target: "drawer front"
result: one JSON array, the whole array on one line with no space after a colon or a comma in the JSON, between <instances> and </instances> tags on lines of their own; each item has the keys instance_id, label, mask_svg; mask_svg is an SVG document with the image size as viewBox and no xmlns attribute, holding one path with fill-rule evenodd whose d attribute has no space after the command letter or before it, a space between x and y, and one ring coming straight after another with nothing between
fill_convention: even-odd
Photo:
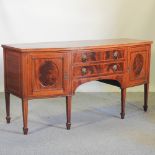
<instances>
[{"instance_id":1,"label":"drawer front","mask_svg":"<svg viewBox=\"0 0 155 155\"><path fill-rule=\"evenodd\" d=\"M87 77L97 75L103 72L103 68L104 68L102 64L98 64L100 65L96 65L82 66L78 66L73 68L73 76L76 77Z\"/></svg>"},{"instance_id":2,"label":"drawer front","mask_svg":"<svg viewBox=\"0 0 155 155\"><path fill-rule=\"evenodd\" d=\"M124 62L114 62L112 63L99 64L84 66L79 66L73 67L73 77L88 77L95 76L104 75L113 74L122 73L124 70Z\"/></svg>"},{"instance_id":3,"label":"drawer front","mask_svg":"<svg viewBox=\"0 0 155 155\"><path fill-rule=\"evenodd\" d=\"M118 63L112 62L114 63L110 63L104 64L104 73L107 74L113 74L122 73L124 70L124 62L116 62Z\"/></svg>"},{"instance_id":4,"label":"drawer front","mask_svg":"<svg viewBox=\"0 0 155 155\"><path fill-rule=\"evenodd\" d=\"M80 50L74 53L73 54L73 62L74 64L83 63L87 63L99 61L110 61L122 59L125 57L125 49L123 48L110 48L106 49L106 48L104 49L84 50Z\"/></svg>"},{"instance_id":5,"label":"drawer front","mask_svg":"<svg viewBox=\"0 0 155 155\"><path fill-rule=\"evenodd\" d=\"M115 60L124 58L125 53L125 49L121 48L112 48L110 49L106 49L105 54L105 58L103 59L108 60Z\"/></svg>"},{"instance_id":6,"label":"drawer front","mask_svg":"<svg viewBox=\"0 0 155 155\"><path fill-rule=\"evenodd\" d=\"M99 51L95 50L83 50L79 51L73 54L73 63L84 63L98 61L102 60L104 56L104 52L103 54L102 50L97 50Z\"/></svg>"}]
</instances>

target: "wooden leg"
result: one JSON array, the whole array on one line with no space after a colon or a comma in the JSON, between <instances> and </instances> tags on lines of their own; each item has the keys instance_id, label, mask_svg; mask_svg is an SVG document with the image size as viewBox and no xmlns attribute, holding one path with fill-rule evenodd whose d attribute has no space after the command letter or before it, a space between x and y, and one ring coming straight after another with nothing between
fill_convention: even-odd
<instances>
[{"instance_id":1,"label":"wooden leg","mask_svg":"<svg viewBox=\"0 0 155 155\"><path fill-rule=\"evenodd\" d=\"M67 130L70 130L71 124L71 102L72 96L66 96L66 113L67 121L66 126Z\"/></svg>"},{"instance_id":2,"label":"wooden leg","mask_svg":"<svg viewBox=\"0 0 155 155\"><path fill-rule=\"evenodd\" d=\"M22 99L22 106L23 120L23 131L24 135L27 135L28 131L28 100L26 99Z\"/></svg>"},{"instance_id":3,"label":"wooden leg","mask_svg":"<svg viewBox=\"0 0 155 155\"><path fill-rule=\"evenodd\" d=\"M124 89L121 89L121 114L120 112L121 116L121 119L124 119L125 115L125 107L126 93L126 88L122 88Z\"/></svg>"},{"instance_id":4,"label":"wooden leg","mask_svg":"<svg viewBox=\"0 0 155 155\"><path fill-rule=\"evenodd\" d=\"M7 123L10 123L10 118L11 120L10 113L10 93L6 92L5 91L5 95L6 109L6 119Z\"/></svg>"},{"instance_id":5,"label":"wooden leg","mask_svg":"<svg viewBox=\"0 0 155 155\"><path fill-rule=\"evenodd\" d=\"M149 83L145 83L147 84L144 84L144 106L143 106L145 113L147 111L148 107L148 99L149 87Z\"/></svg>"}]
</instances>

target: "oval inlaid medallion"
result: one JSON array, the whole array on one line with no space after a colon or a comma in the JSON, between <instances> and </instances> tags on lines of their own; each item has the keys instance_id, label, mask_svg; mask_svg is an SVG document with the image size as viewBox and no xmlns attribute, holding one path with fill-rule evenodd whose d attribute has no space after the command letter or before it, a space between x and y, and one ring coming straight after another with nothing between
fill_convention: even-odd
<instances>
[{"instance_id":1,"label":"oval inlaid medallion","mask_svg":"<svg viewBox=\"0 0 155 155\"><path fill-rule=\"evenodd\" d=\"M59 75L58 69L56 65L56 64L51 61L46 61L40 66L39 71L39 78L41 85L46 86L44 87L54 86L56 85L57 79Z\"/></svg>"},{"instance_id":2,"label":"oval inlaid medallion","mask_svg":"<svg viewBox=\"0 0 155 155\"><path fill-rule=\"evenodd\" d=\"M139 76L142 70L144 62L144 59L142 55L141 54L137 54L134 59L133 66L133 71L136 77Z\"/></svg>"}]
</instances>

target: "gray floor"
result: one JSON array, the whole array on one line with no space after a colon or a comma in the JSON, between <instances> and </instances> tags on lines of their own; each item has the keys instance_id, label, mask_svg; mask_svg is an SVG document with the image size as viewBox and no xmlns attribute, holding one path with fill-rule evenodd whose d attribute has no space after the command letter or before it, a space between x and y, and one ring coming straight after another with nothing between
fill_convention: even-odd
<instances>
[{"instance_id":1,"label":"gray floor","mask_svg":"<svg viewBox=\"0 0 155 155\"><path fill-rule=\"evenodd\" d=\"M120 93L78 93L73 97L72 114L72 127L70 131L65 130L65 98L41 99L33 100L29 102L29 135L25 136L22 133L22 123L21 100L11 95L11 118L12 116L11 124L6 124L5 119L5 113L4 94L0 93L0 98L0 155L104 155L155 155L155 93L150 93L149 100L149 109L147 113L143 112L142 106L143 104L143 93L128 93L127 96L126 117L124 121L120 119Z\"/></svg>"}]
</instances>

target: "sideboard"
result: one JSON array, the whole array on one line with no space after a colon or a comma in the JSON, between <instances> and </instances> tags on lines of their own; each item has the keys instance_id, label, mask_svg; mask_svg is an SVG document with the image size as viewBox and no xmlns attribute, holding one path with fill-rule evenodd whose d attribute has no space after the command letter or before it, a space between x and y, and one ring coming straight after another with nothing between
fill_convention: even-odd
<instances>
[{"instance_id":1,"label":"sideboard","mask_svg":"<svg viewBox=\"0 0 155 155\"><path fill-rule=\"evenodd\" d=\"M124 119L125 114L125 110L126 88L144 84L144 111L147 111L148 106L147 104L148 100L150 65L151 45L153 41L149 41L130 39L109 39L105 40L76 41L66 42L55 42L37 43L33 43L2 45L4 53L4 72L5 88L6 110L6 117L7 123L10 123L10 93L22 99L23 127L23 133L28 134L28 100L39 98L64 96L66 99L66 113L67 121L66 126L69 130L71 126L71 101L72 97L75 93L76 88L80 85L87 82L96 80L105 83L120 87L121 91L121 118Z\"/></svg>"}]
</instances>

